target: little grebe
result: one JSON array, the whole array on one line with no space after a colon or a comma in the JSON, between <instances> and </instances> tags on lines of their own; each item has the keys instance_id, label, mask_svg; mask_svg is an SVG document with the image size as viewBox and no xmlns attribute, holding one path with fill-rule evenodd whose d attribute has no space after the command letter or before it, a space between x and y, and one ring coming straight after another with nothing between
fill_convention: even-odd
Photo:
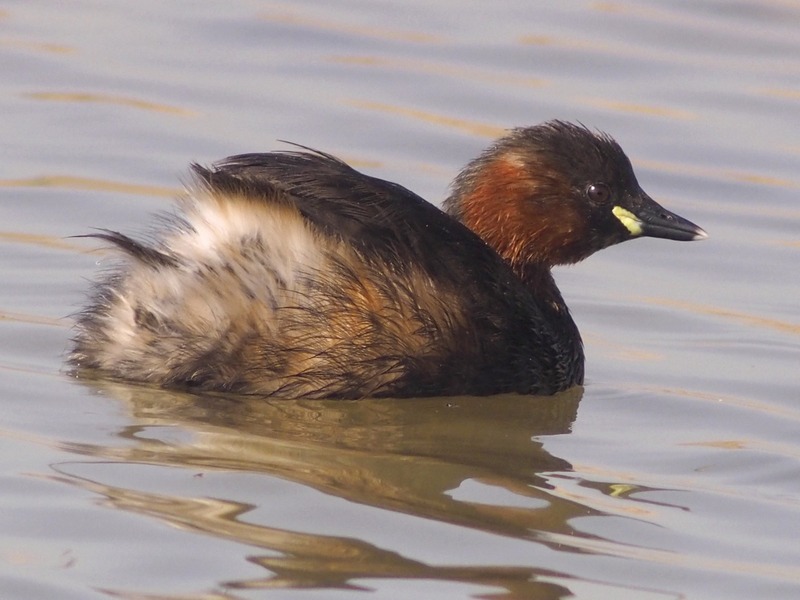
<instances>
[{"instance_id":1,"label":"little grebe","mask_svg":"<svg viewBox=\"0 0 800 600\"><path fill-rule=\"evenodd\" d=\"M640 188L627 155L611 137L574 124L555 121L511 131L468 165L456 179L442 211L400 185L362 174L330 155L312 150L238 155L208 168L193 164L194 180L180 204L182 215L170 218L153 239L143 243L113 230L91 235L111 242L124 253L125 262L98 285L90 305L79 316L70 363L124 379L197 389L294 397L359 398L501 393L552 394L583 382L584 360L581 338L550 272L553 265L575 263L608 246L643 235L685 241L708 237L701 228L661 207Z\"/></svg>"}]
</instances>

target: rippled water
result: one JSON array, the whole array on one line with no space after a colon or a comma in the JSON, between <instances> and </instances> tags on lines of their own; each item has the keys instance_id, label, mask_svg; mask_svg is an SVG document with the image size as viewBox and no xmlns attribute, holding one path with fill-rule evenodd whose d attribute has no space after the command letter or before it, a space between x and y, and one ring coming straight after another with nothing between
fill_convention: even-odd
<instances>
[{"instance_id":1,"label":"rippled water","mask_svg":"<svg viewBox=\"0 0 800 600\"><path fill-rule=\"evenodd\" d=\"M4 598L566 598L792 598L800 596L800 168L800 6L791 1L693 2L258 2L128 3L9 1L0 6L0 249L0 595ZM73 236L99 226L140 232L152 212L168 206L190 161L210 162L233 153L273 149L282 138L325 149L378 176L396 180L436 202L444 196L451 176L504 128L556 118L579 120L612 133L632 157L643 187L663 204L708 229L712 239L696 245L647 240L622 244L556 275L588 346L586 387L554 398L503 397L347 402L274 401L185 395L106 382L74 380L62 370L71 319L105 254Z\"/></svg>"}]
</instances>

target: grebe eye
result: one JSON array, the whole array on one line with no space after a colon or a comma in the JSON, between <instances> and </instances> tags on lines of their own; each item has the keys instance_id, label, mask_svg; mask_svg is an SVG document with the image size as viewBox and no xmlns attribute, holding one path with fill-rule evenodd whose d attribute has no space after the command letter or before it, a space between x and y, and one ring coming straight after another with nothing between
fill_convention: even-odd
<instances>
[{"instance_id":1,"label":"grebe eye","mask_svg":"<svg viewBox=\"0 0 800 600\"><path fill-rule=\"evenodd\" d=\"M586 190L586 194L591 201L598 204L605 204L611 199L611 191L608 185L601 183L597 183L595 184L590 184Z\"/></svg>"}]
</instances>

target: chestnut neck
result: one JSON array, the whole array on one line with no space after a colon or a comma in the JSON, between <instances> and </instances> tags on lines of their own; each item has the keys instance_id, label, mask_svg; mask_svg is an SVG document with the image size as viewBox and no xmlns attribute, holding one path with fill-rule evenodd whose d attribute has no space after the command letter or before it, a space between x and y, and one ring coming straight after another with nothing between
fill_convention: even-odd
<instances>
[{"instance_id":1,"label":"chestnut neck","mask_svg":"<svg viewBox=\"0 0 800 600\"><path fill-rule=\"evenodd\" d=\"M452 194L445 203L446 210L479 236L505 260L522 280L533 285L544 284L550 279L550 270L554 265L574 263L586 256L581 250L585 232L585 221L574 203L563 202L573 193L566 181L545 164L536 163L534 169L530 165L531 159L512 151L484 156L473 163L456 179Z\"/></svg>"}]
</instances>

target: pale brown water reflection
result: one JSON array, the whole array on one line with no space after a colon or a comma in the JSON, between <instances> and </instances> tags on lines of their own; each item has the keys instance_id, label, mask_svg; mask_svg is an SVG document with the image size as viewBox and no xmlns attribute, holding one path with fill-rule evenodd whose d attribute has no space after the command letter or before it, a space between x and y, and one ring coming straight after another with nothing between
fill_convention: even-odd
<instances>
[{"instance_id":1,"label":"pale brown water reflection","mask_svg":"<svg viewBox=\"0 0 800 600\"><path fill-rule=\"evenodd\" d=\"M552 398L509 396L486 398L449 398L344 402L198 396L106 382L87 383L101 393L123 400L135 421L117 434L124 444L105 446L64 442L63 450L97 459L190 470L198 478L215 471L281 477L360 504L485 531L566 548L565 544L548 542L542 533L564 536L581 535L568 524L572 517L602 514L576 502L551 495L550 473L570 471L569 462L545 452L539 436L569 433L583 391L579 388ZM98 494L114 507L158 518L193 531L277 552L280 556L253 554L247 558L272 572L261 579L225 583L230 588L319 586L323 587L358 586L357 580L375 578L414 578L458 581L505 588L510 597L562 598L568 591L560 585L537 581L537 574L554 575L553 571L531 567L432 566L354 538L310 534L248 522L252 506L231 499L175 497L111 485L79 474L92 469L69 464L59 466L63 481ZM457 499L454 492L466 482L477 483L517 499L512 506ZM164 430L178 431L163 438Z\"/></svg>"}]
</instances>

